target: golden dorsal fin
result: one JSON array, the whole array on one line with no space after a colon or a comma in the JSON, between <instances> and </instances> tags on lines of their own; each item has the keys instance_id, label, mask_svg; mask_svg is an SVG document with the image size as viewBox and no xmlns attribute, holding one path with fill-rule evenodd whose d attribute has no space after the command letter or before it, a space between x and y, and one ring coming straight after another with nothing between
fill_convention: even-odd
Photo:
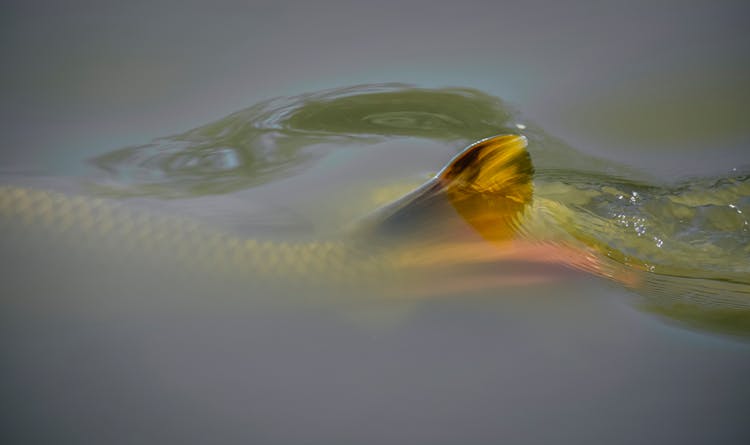
<instances>
[{"instance_id":1,"label":"golden dorsal fin","mask_svg":"<svg viewBox=\"0 0 750 445\"><path fill-rule=\"evenodd\" d=\"M527 138L517 135L500 135L481 140L468 147L448 164L439 174L438 178L450 202L459 214L485 238L491 241L507 241L515 235L520 217L533 198L533 166L527 150Z\"/></svg>"}]
</instances>

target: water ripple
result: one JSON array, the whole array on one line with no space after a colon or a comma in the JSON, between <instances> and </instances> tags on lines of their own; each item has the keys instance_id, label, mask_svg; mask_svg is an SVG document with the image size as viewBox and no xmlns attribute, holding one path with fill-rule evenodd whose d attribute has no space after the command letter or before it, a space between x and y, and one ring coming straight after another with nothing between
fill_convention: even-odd
<instances>
[{"instance_id":1,"label":"water ripple","mask_svg":"<svg viewBox=\"0 0 750 445\"><path fill-rule=\"evenodd\" d=\"M386 138L403 137L448 141L456 141L457 147L474 140L491 135L518 131L516 113L501 100L477 90L462 88L425 89L402 84L382 84L341 88L287 98L278 98L262 102L213 122L177 135L159 138L148 144L122 148L97 157L91 161L108 174L106 185L100 183L101 191L125 195L154 195L175 197L229 192L262 184L291 175L311 165L325 153L355 144L362 145L381 141Z\"/></svg>"}]
</instances>

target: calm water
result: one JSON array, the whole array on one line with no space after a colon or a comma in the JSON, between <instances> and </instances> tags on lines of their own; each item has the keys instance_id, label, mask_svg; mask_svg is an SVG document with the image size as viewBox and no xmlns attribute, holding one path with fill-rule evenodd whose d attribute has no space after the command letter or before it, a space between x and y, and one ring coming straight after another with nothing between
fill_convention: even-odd
<instances>
[{"instance_id":1,"label":"calm water","mask_svg":"<svg viewBox=\"0 0 750 445\"><path fill-rule=\"evenodd\" d=\"M164 216L168 233L179 233L169 217L199 221L198 249L207 230L286 243L333 239L349 231L374 209L427 180L469 142L501 132L525 133L537 176L553 185L557 172L607 183L617 177L669 191L693 183L700 193L703 178L731 178L746 185L750 130L742 117L748 113L746 8L739 3L634 5L591 8L580 5L374 5L268 3L175 6L169 3L100 7L81 5L3 5L3 54L9 68L2 74L2 182L108 199L140 214ZM746 339L682 315L643 308L641 294L611 281L564 268L541 270L552 282L513 285L420 287L393 292L384 281L355 289L288 288L279 276L259 283L253 273L222 275L211 262L184 269L160 249L168 235L145 237L154 249L129 244L132 233L115 230L108 243L85 245L75 233L62 236L35 228L2 236L2 411L6 443L576 443L748 443L750 347ZM747 236L728 214L713 220L708 207L698 233L734 233L733 237L708 237L725 253L695 260L746 281ZM456 238L439 219L421 237L437 244ZM648 233L680 233L665 215L652 212ZM627 237L603 239L623 251L633 246ZM677 267L686 254L648 261ZM428 88L462 84L463 89L415 89L405 84ZM738 194L740 210L750 206L746 195ZM516 264L512 274L530 272L529 266Z\"/></svg>"}]
</instances>

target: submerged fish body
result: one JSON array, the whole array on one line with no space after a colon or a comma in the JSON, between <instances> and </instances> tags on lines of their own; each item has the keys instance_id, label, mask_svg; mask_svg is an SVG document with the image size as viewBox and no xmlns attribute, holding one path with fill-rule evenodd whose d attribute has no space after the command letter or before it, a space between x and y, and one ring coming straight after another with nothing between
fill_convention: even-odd
<instances>
[{"instance_id":1,"label":"submerged fish body","mask_svg":"<svg viewBox=\"0 0 750 445\"><path fill-rule=\"evenodd\" d=\"M229 276L250 278L254 284L282 285L303 288L310 286L338 290L375 288L378 292L414 296L502 285L524 284L558 278L561 270L551 265L562 262L553 252L563 250L561 246L544 246L514 239L522 216L532 199L531 181L533 170L523 137L508 135L483 140L467 148L430 181L399 199L378 209L357 223L355 230L327 239L285 241L249 238L218 229L190 218L142 209L114 200L73 195L42 189L12 186L0 186L0 212L8 228L35 236L44 232L50 241L67 243L78 248L105 250L107 255L143 254L188 270L224 277ZM513 263L547 265L549 269L524 270L521 266L509 274L502 266L476 275L459 267L503 264L508 268Z\"/></svg>"},{"instance_id":2,"label":"submerged fish body","mask_svg":"<svg viewBox=\"0 0 750 445\"><path fill-rule=\"evenodd\" d=\"M427 183L359 220L356 229L327 239L268 240L249 238L184 217L135 208L115 199L79 196L36 188L8 185L0 187L0 218L7 236L20 236L43 245L47 241L99 254L106 259L130 256L138 261L148 260L176 271L235 280L251 287L277 286L297 290L321 289L337 293L369 292L379 296L418 296L557 280L568 270L588 272L625 286L643 297L641 304L652 312L713 330L750 335L750 175L689 182L670 187L582 171L535 169L534 152L526 147L538 143L538 135L531 133L528 137L509 134L480 140L464 149ZM395 97L390 91L360 94L367 108L379 104L367 94L381 94L388 106L363 117L364 128L380 137L382 121L406 133L405 119L413 119L420 133L429 134L430 119L449 128L440 130L452 138L451 130L462 127L447 116L390 109ZM330 137L309 112L290 117L312 128L309 138ZM439 91L441 101L453 94L466 98L474 91ZM215 125L202 130L227 140L226 131ZM342 109L349 109L357 101L343 102ZM333 117L341 115L333 106ZM415 101L413 94L404 100Z\"/></svg>"},{"instance_id":3,"label":"submerged fish body","mask_svg":"<svg viewBox=\"0 0 750 445\"><path fill-rule=\"evenodd\" d=\"M670 315L670 309L698 324L701 315L717 322L731 320L730 330L745 329L750 315L750 250L745 219L719 223L706 217L704 227L696 227L695 216L724 205L741 215L750 195L747 177L710 182L713 187L668 190L630 183L595 183L575 178L555 181L535 180L524 137L511 135L492 137L469 146L428 183L370 215L355 234L327 240L284 242L243 238L185 218L139 211L112 200L74 196L46 190L9 186L0 187L0 212L6 225L30 233L65 238L78 248L110 246L109 255L140 251L187 270L209 272L219 276L250 277L255 284L280 282L295 288L368 289L403 295L433 295L440 292L523 284L558 278L558 264L609 278L645 295L654 311ZM461 224L480 236L458 237L448 231L441 239L421 233L432 219L451 219L454 228ZM679 230L668 222L655 221L650 202L659 202L658 211L693 215L692 231ZM367 251L361 239L376 238L379 251ZM513 263L545 265L548 269L511 268ZM735 237L725 253L717 254L723 240ZM479 265L493 267L476 273ZM673 227L674 233L666 233L664 227Z\"/></svg>"}]
</instances>

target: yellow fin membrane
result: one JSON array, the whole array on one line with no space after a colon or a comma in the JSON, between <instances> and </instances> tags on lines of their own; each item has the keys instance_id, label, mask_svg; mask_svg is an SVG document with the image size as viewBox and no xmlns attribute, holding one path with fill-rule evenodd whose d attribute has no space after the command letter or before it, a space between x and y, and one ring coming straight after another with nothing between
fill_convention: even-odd
<instances>
[{"instance_id":1,"label":"yellow fin membrane","mask_svg":"<svg viewBox=\"0 0 750 445\"><path fill-rule=\"evenodd\" d=\"M451 204L462 217L488 241L506 241L514 237L520 218L533 197L533 188L532 181L534 169L527 151L527 138L517 135L500 135L481 140L470 146L457 156L439 173L438 178Z\"/></svg>"}]
</instances>

